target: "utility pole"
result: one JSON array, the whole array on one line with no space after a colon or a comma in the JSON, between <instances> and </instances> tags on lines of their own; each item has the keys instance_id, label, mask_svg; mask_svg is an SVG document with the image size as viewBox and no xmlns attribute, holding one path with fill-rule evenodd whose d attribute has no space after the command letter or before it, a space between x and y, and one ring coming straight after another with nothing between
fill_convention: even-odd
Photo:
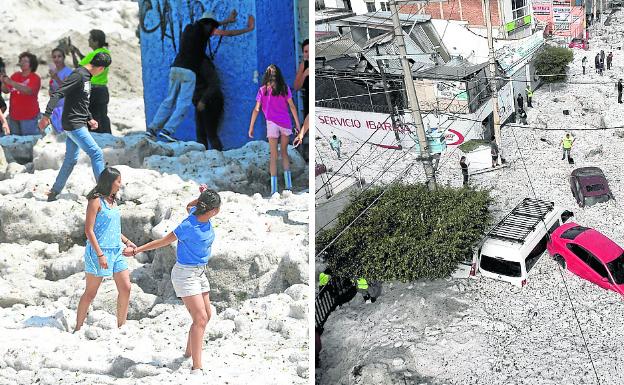
<instances>
[{"instance_id":1,"label":"utility pole","mask_svg":"<svg viewBox=\"0 0 624 385\"><path fill-rule=\"evenodd\" d=\"M385 72L383 68L383 61L377 58L377 63L381 74L385 97L389 108L390 116L395 134L395 139L401 148L399 133L398 132L398 128L394 113L394 108L392 104L388 87L385 75Z\"/></svg>"},{"instance_id":2,"label":"utility pole","mask_svg":"<svg viewBox=\"0 0 624 385\"><path fill-rule=\"evenodd\" d=\"M435 173L424 128L414 84L409 63L407 57L407 53L402 29L396 4L396 0L390 0L389 5L394 27L394 37L396 40L399 51L400 59L404 76L404 82L408 97L409 106L416 129L420 150L420 154L423 162L428 188L432 191L436 189L436 184Z\"/></svg>"},{"instance_id":3,"label":"utility pole","mask_svg":"<svg viewBox=\"0 0 624 385\"><path fill-rule=\"evenodd\" d=\"M491 84L492 91L491 95L493 112L494 134L495 139L499 152L502 162L502 155L500 155L501 143L501 135L500 118L498 108L498 81L496 77L496 63L494 53L494 49L492 31L491 16L489 0L483 0L485 9L485 16L487 31L487 35L489 51L489 64L491 80L490 84Z\"/></svg>"}]
</instances>

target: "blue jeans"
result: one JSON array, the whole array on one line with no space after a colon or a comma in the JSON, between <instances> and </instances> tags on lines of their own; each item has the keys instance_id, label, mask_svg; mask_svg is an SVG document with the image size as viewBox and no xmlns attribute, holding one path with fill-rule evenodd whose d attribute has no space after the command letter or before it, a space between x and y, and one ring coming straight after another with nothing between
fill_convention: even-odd
<instances>
[{"instance_id":1,"label":"blue jeans","mask_svg":"<svg viewBox=\"0 0 624 385\"><path fill-rule=\"evenodd\" d=\"M27 120L14 120L8 116L7 118L8 123L12 135L18 135L22 136L29 135L39 135L40 133L37 125L38 123L38 118Z\"/></svg>"},{"instance_id":2,"label":"blue jeans","mask_svg":"<svg viewBox=\"0 0 624 385\"><path fill-rule=\"evenodd\" d=\"M101 173L105 167L102 151L89 132L86 126L70 131L66 131L67 136L66 143L66 151L64 159L55 182L52 188L53 192L60 193L64 187L78 160L79 156L79 149L85 151L90 158L94 176L97 181Z\"/></svg>"},{"instance_id":3,"label":"blue jeans","mask_svg":"<svg viewBox=\"0 0 624 385\"><path fill-rule=\"evenodd\" d=\"M171 67L169 77L167 96L161 103L151 123L148 127L152 130L157 130L161 128L169 135L173 135L180 124L182 123L189 108L192 103L192 97L195 89L196 77L195 73L191 70L177 67Z\"/></svg>"}]
</instances>

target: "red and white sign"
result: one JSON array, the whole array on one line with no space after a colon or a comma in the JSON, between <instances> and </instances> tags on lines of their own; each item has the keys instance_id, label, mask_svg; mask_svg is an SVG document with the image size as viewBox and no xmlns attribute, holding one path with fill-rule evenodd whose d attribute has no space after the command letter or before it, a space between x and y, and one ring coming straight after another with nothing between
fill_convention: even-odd
<instances>
[{"instance_id":1,"label":"red and white sign","mask_svg":"<svg viewBox=\"0 0 624 385\"><path fill-rule=\"evenodd\" d=\"M408 148L414 145L414 141L417 140L413 127L410 123L396 127L399 137L397 142L394 129L389 114L345 110L317 107L315 117L315 127L323 137L330 138L334 134L342 138L347 138L361 142L367 141L372 144L388 148L396 148L400 145L404 148ZM440 122L434 115L427 115L423 117L425 127L439 127L446 130L445 135L447 146L457 146L469 139L478 138L478 130L470 130L471 121L449 120L444 116ZM470 132L470 137L466 138L466 132Z\"/></svg>"},{"instance_id":2,"label":"red and white sign","mask_svg":"<svg viewBox=\"0 0 624 385\"><path fill-rule=\"evenodd\" d=\"M338 135L339 137L350 138L357 141L368 141L369 143L389 148L399 148L400 145L408 145L405 141L414 143L412 138L409 134L411 128L407 125L400 125L393 127L389 114L385 114L368 112L323 108L318 107L315 115L316 123L316 128L323 135L329 138L334 134ZM396 139L395 131L399 133L400 140L398 143Z\"/></svg>"}]
</instances>

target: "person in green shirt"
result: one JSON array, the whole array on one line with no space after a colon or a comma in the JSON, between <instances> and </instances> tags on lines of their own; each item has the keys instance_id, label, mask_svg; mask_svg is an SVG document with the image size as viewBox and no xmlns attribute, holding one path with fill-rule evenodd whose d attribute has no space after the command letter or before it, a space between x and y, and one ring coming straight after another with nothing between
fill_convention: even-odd
<instances>
[{"instance_id":1,"label":"person in green shirt","mask_svg":"<svg viewBox=\"0 0 624 385\"><path fill-rule=\"evenodd\" d=\"M89 109L93 117L98 123L98 128L94 131L100 133L111 133L110 119L107 115L107 111L109 100L109 92L107 87L108 79L108 68L100 74L91 78L91 92ZM110 52L107 47L106 36L104 32L100 30L94 29L89 32L89 47L94 50L84 56L78 48L72 45L70 47L74 64L75 67L88 65L95 55L100 52L104 52L110 56Z\"/></svg>"}]
</instances>

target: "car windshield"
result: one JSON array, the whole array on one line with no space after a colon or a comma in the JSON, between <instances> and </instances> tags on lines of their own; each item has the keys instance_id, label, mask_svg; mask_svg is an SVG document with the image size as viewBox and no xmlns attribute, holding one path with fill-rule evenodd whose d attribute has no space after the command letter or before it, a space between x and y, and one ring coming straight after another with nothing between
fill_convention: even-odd
<instances>
[{"instance_id":1,"label":"car windshield","mask_svg":"<svg viewBox=\"0 0 624 385\"><path fill-rule=\"evenodd\" d=\"M580 234L585 231L589 229L589 228L581 226L575 226L565 231L561 234L561 238L572 240L574 239Z\"/></svg>"},{"instance_id":2,"label":"car windshield","mask_svg":"<svg viewBox=\"0 0 624 385\"><path fill-rule=\"evenodd\" d=\"M508 261L500 259L493 258L486 255L482 255L480 267L481 269L489 272L507 276L512 277L521 277L521 266L519 262Z\"/></svg>"},{"instance_id":3,"label":"car windshield","mask_svg":"<svg viewBox=\"0 0 624 385\"><path fill-rule=\"evenodd\" d=\"M624 284L624 253L611 262L607 263L607 266L613 277L615 284Z\"/></svg>"},{"instance_id":4,"label":"car windshield","mask_svg":"<svg viewBox=\"0 0 624 385\"><path fill-rule=\"evenodd\" d=\"M599 184L592 184L586 185L586 188L587 192L604 191L605 189L603 184L597 183Z\"/></svg>"},{"instance_id":5,"label":"car windshield","mask_svg":"<svg viewBox=\"0 0 624 385\"><path fill-rule=\"evenodd\" d=\"M607 194L603 195L595 196L588 197L585 197L585 205L587 206L591 206L596 204L601 203L607 202L610 198L611 197Z\"/></svg>"}]
</instances>

